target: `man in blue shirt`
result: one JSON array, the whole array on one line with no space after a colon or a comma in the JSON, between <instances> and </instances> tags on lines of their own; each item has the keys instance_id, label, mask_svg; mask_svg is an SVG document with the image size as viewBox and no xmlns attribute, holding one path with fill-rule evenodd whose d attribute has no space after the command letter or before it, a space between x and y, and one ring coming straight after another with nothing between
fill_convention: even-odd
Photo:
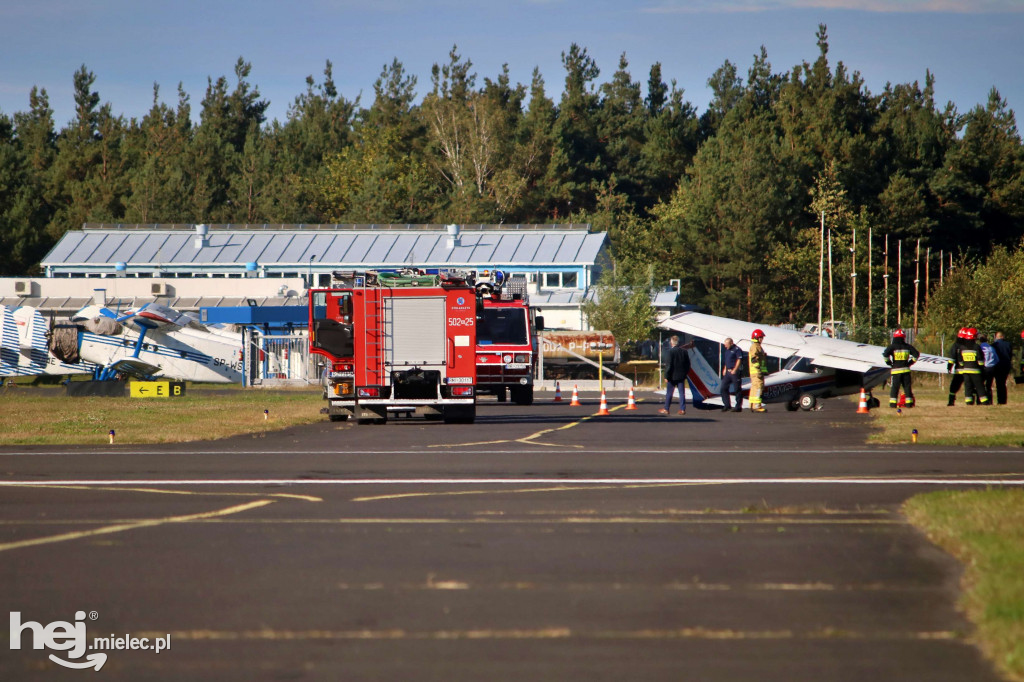
<instances>
[{"instance_id":1,"label":"man in blue shirt","mask_svg":"<svg viewBox=\"0 0 1024 682\"><path fill-rule=\"evenodd\" d=\"M722 356L723 376L720 387L720 392L723 403L722 411L742 412L741 371L743 356L742 350L735 344L731 338L726 338L723 342L725 349ZM735 407L730 404L730 393L735 393Z\"/></svg>"},{"instance_id":2,"label":"man in blue shirt","mask_svg":"<svg viewBox=\"0 0 1024 682\"><path fill-rule=\"evenodd\" d=\"M988 341L988 337L984 335L979 337L979 346L982 351L984 359L984 365L982 373L982 378L986 394L988 396L990 405L993 401L992 385L995 377L995 370L998 360L996 352L992 345Z\"/></svg>"}]
</instances>

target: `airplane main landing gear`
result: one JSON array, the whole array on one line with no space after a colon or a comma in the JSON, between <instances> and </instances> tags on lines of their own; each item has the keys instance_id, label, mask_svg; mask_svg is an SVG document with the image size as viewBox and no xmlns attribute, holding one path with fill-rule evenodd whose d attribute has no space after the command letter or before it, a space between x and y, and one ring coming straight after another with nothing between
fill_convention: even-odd
<instances>
[{"instance_id":1,"label":"airplane main landing gear","mask_svg":"<svg viewBox=\"0 0 1024 682\"><path fill-rule=\"evenodd\" d=\"M805 411L809 411L815 408L817 401L816 397L812 394L801 394L798 399L799 408Z\"/></svg>"}]
</instances>

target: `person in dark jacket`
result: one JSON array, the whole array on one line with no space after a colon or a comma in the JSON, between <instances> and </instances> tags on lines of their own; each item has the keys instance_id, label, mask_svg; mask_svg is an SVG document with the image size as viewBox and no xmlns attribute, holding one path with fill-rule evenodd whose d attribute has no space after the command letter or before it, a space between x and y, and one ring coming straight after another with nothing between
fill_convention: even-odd
<instances>
[{"instance_id":1,"label":"person in dark jacket","mask_svg":"<svg viewBox=\"0 0 1024 682\"><path fill-rule=\"evenodd\" d=\"M997 331L992 345L997 357L997 363L993 374L997 404L1004 406L1007 402L1007 393L1006 382L1012 368L1013 351L1012 346L1001 331Z\"/></svg>"},{"instance_id":2,"label":"person in dark jacket","mask_svg":"<svg viewBox=\"0 0 1024 682\"><path fill-rule=\"evenodd\" d=\"M691 366L688 350L694 347L694 341L684 345L680 345L680 339L678 335L673 335L670 340L671 346L668 364L665 371L666 385L666 391L664 408L658 411L662 414L668 414L671 407L673 392L677 390L679 398L679 409L678 414L685 415L685 382Z\"/></svg>"},{"instance_id":3,"label":"person in dark jacket","mask_svg":"<svg viewBox=\"0 0 1024 682\"><path fill-rule=\"evenodd\" d=\"M890 377L890 407L895 409L898 405L899 394L902 387L905 398L905 406L914 407L914 398L912 389L911 366L916 362L920 355L919 351L905 341L905 332L901 329L896 329L893 333L892 343L882 351L887 365L891 366Z\"/></svg>"}]
</instances>

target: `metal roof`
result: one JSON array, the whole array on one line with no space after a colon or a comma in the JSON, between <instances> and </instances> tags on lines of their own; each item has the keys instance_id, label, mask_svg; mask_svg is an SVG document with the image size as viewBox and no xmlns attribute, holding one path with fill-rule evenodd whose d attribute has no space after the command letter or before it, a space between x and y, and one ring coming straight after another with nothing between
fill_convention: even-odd
<instances>
[{"instance_id":1,"label":"metal roof","mask_svg":"<svg viewBox=\"0 0 1024 682\"><path fill-rule=\"evenodd\" d=\"M586 300L596 299L596 291L593 289L587 292L580 291L558 290L542 291L538 293L529 293L529 304L534 307L557 306L578 306Z\"/></svg>"},{"instance_id":2,"label":"metal roof","mask_svg":"<svg viewBox=\"0 0 1024 682\"><path fill-rule=\"evenodd\" d=\"M84 230L67 232L41 263L46 268L100 268L121 262L133 267L174 268L224 267L255 262L262 266L297 267L317 266L346 267L523 266L593 266L607 241L607 233L592 233L584 226L499 226L485 225L461 226L457 244L449 249L449 234L438 226L244 226L213 226L197 248L198 233L177 226L86 225Z\"/></svg>"}]
</instances>

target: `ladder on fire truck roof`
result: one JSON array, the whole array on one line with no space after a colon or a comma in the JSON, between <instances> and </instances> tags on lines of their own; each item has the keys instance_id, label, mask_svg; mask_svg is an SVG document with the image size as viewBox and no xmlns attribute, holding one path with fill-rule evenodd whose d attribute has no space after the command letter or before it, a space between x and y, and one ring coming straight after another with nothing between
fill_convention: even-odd
<instances>
[{"instance_id":1,"label":"ladder on fire truck roof","mask_svg":"<svg viewBox=\"0 0 1024 682\"><path fill-rule=\"evenodd\" d=\"M367 292L364 280L363 307L363 329L368 330L365 339L365 362L363 362L363 385L380 385L384 383L385 361L385 347L384 340L386 332L385 306L379 292L373 295Z\"/></svg>"}]
</instances>

